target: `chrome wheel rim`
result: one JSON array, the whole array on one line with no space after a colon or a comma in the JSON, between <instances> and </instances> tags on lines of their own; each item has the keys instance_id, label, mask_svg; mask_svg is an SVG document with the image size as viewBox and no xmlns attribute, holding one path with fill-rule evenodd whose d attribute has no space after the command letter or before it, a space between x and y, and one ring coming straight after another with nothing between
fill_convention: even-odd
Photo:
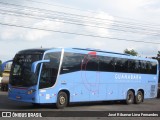
<instances>
[{"instance_id":1,"label":"chrome wheel rim","mask_svg":"<svg viewBox=\"0 0 160 120\"><path fill-rule=\"evenodd\" d=\"M132 101L132 94L129 94L128 96L128 100L131 101Z\"/></svg>"},{"instance_id":2,"label":"chrome wheel rim","mask_svg":"<svg viewBox=\"0 0 160 120\"><path fill-rule=\"evenodd\" d=\"M60 96L60 100L59 98L60 101L59 101L61 105L65 104L65 100L66 101L64 96Z\"/></svg>"},{"instance_id":3,"label":"chrome wheel rim","mask_svg":"<svg viewBox=\"0 0 160 120\"><path fill-rule=\"evenodd\" d=\"M137 97L139 102L140 101L142 100L142 95L140 94L139 93Z\"/></svg>"}]
</instances>

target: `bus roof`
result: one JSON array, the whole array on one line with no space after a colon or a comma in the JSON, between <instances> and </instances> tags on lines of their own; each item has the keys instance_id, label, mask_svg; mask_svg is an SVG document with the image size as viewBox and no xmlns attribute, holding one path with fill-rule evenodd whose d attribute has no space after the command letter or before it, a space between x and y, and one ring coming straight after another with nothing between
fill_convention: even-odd
<instances>
[{"instance_id":1,"label":"bus roof","mask_svg":"<svg viewBox=\"0 0 160 120\"><path fill-rule=\"evenodd\" d=\"M144 60L146 60L156 62L158 63L158 61L154 59L141 57L137 56L135 56L128 54L113 52L109 51L105 51L98 49L84 48L69 48L72 50L76 50L89 51L93 51L102 53L106 53L114 56L115 58L116 56L119 57L130 59Z\"/></svg>"},{"instance_id":2,"label":"bus roof","mask_svg":"<svg viewBox=\"0 0 160 120\"><path fill-rule=\"evenodd\" d=\"M113 52L109 51L105 51L98 49L86 48L87 49L81 48L72 48L74 49L81 50L92 51L106 53L116 54L123 55L131 56L133 55L122 53Z\"/></svg>"},{"instance_id":3,"label":"bus roof","mask_svg":"<svg viewBox=\"0 0 160 120\"><path fill-rule=\"evenodd\" d=\"M154 59L149 58L145 58L136 56L133 56L129 54L120 53L108 51L106 51L99 49L85 48L63 48L66 50L78 50L82 51L80 50L85 51L93 51L102 53L106 53L114 55L118 57L118 56L122 56L122 57L126 56L127 58L134 59L144 60L155 61L158 63L158 61ZM32 51L32 54L43 54L44 52L50 50L59 49L61 48L49 48L45 49L39 48L41 49L29 49L23 50L18 52L17 54L30 54ZM63 49L62 47L61 49Z\"/></svg>"},{"instance_id":4,"label":"bus roof","mask_svg":"<svg viewBox=\"0 0 160 120\"><path fill-rule=\"evenodd\" d=\"M31 54L29 53L36 54L43 54L46 50L50 50L48 49L25 49L27 50L22 50L17 53L18 54Z\"/></svg>"},{"instance_id":5,"label":"bus roof","mask_svg":"<svg viewBox=\"0 0 160 120\"><path fill-rule=\"evenodd\" d=\"M105 53L108 53L122 55L131 56L133 55L122 53L120 53L108 51L104 51L99 49L85 48L64 48L67 49L71 49L80 50L89 51L93 51ZM23 50L18 52L18 54L26 54L31 52L34 53L39 53L37 52L43 53L48 50L55 49L57 48L49 48L47 49L29 49ZM57 49L59 49L58 47Z\"/></svg>"}]
</instances>

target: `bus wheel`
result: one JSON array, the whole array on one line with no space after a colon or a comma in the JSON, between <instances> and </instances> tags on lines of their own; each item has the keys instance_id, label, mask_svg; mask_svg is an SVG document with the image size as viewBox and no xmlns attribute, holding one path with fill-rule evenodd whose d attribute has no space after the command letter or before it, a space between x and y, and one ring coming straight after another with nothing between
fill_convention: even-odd
<instances>
[{"instance_id":1,"label":"bus wheel","mask_svg":"<svg viewBox=\"0 0 160 120\"><path fill-rule=\"evenodd\" d=\"M143 93L140 91L139 90L135 98L135 103L138 104L142 103L143 101Z\"/></svg>"},{"instance_id":2,"label":"bus wheel","mask_svg":"<svg viewBox=\"0 0 160 120\"><path fill-rule=\"evenodd\" d=\"M40 107L40 104L36 103L32 103L33 107Z\"/></svg>"},{"instance_id":3,"label":"bus wheel","mask_svg":"<svg viewBox=\"0 0 160 120\"><path fill-rule=\"evenodd\" d=\"M134 95L133 91L129 90L127 93L126 101L126 105L127 103L128 105L134 103Z\"/></svg>"},{"instance_id":4,"label":"bus wheel","mask_svg":"<svg viewBox=\"0 0 160 120\"><path fill-rule=\"evenodd\" d=\"M68 97L66 93L65 92L61 92L58 94L56 106L58 109L61 109L67 106L68 101Z\"/></svg>"}]
</instances>

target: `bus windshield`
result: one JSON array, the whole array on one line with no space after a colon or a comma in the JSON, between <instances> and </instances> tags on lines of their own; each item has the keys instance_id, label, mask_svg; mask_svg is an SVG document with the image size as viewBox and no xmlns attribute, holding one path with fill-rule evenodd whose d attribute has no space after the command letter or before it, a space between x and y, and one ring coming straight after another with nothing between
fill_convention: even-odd
<instances>
[{"instance_id":1,"label":"bus windshield","mask_svg":"<svg viewBox=\"0 0 160 120\"><path fill-rule=\"evenodd\" d=\"M40 64L37 68L37 70L35 74L31 72L31 69L32 63L41 59L42 59L42 54L17 54L14 59L13 62L12 69L11 67L10 79L9 83L14 86L21 87L29 87L37 84L37 81L39 69Z\"/></svg>"}]
</instances>

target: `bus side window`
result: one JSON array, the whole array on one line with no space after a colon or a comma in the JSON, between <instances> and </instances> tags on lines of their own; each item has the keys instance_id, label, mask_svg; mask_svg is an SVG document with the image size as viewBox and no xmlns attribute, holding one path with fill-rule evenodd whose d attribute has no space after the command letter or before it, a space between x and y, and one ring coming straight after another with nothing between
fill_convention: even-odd
<instances>
[{"instance_id":1,"label":"bus side window","mask_svg":"<svg viewBox=\"0 0 160 120\"><path fill-rule=\"evenodd\" d=\"M140 65L138 60L131 60L131 59L127 62L129 62L128 65L128 72L131 73L139 73L140 71L139 72Z\"/></svg>"},{"instance_id":2,"label":"bus side window","mask_svg":"<svg viewBox=\"0 0 160 120\"><path fill-rule=\"evenodd\" d=\"M115 58L115 72L123 72L127 73L128 71L128 60L123 58Z\"/></svg>"},{"instance_id":3,"label":"bus side window","mask_svg":"<svg viewBox=\"0 0 160 120\"><path fill-rule=\"evenodd\" d=\"M140 72L142 74L146 74L147 72L146 73L147 69L146 71L147 67L147 65L146 61L142 61L141 59L140 64L141 65L140 69L141 67Z\"/></svg>"},{"instance_id":4,"label":"bus side window","mask_svg":"<svg viewBox=\"0 0 160 120\"><path fill-rule=\"evenodd\" d=\"M114 72L114 58L113 57L101 56L98 58L100 59L99 62L99 67L100 71L109 72Z\"/></svg>"},{"instance_id":5,"label":"bus side window","mask_svg":"<svg viewBox=\"0 0 160 120\"><path fill-rule=\"evenodd\" d=\"M60 74L64 74L72 72L80 71L81 69L81 64L82 60L84 57L84 55L82 54L77 53L73 53L65 52L64 55L62 66Z\"/></svg>"},{"instance_id":6,"label":"bus side window","mask_svg":"<svg viewBox=\"0 0 160 120\"><path fill-rule=\"evenodd\" d=\"M151 62L152 67L151 72L151 74L156 74L157 72L157 66L156 62Z\"/></svg>"},{"instance_id":7,"label":"bus side window","mask_svg":"<svg viewBox=\"0 0 160 120\"><path fill-rule=\"evenodd\" d=\"M150 61L149 63L147 60L146 67L146 73L149 74L151 73L152 66Z\"/></svg>"},{"instance_id":8,"label":"bus side window","mask_svg":"<svg viewBox=\"0 0 160 120\"><path fill-rule=\"evenodd\" d=\"M99 71L99 60L96 58L89 58L91 59L87 60L87 64L85 66L85 70L90 71Z\"/></svg>"}]
</instances>

